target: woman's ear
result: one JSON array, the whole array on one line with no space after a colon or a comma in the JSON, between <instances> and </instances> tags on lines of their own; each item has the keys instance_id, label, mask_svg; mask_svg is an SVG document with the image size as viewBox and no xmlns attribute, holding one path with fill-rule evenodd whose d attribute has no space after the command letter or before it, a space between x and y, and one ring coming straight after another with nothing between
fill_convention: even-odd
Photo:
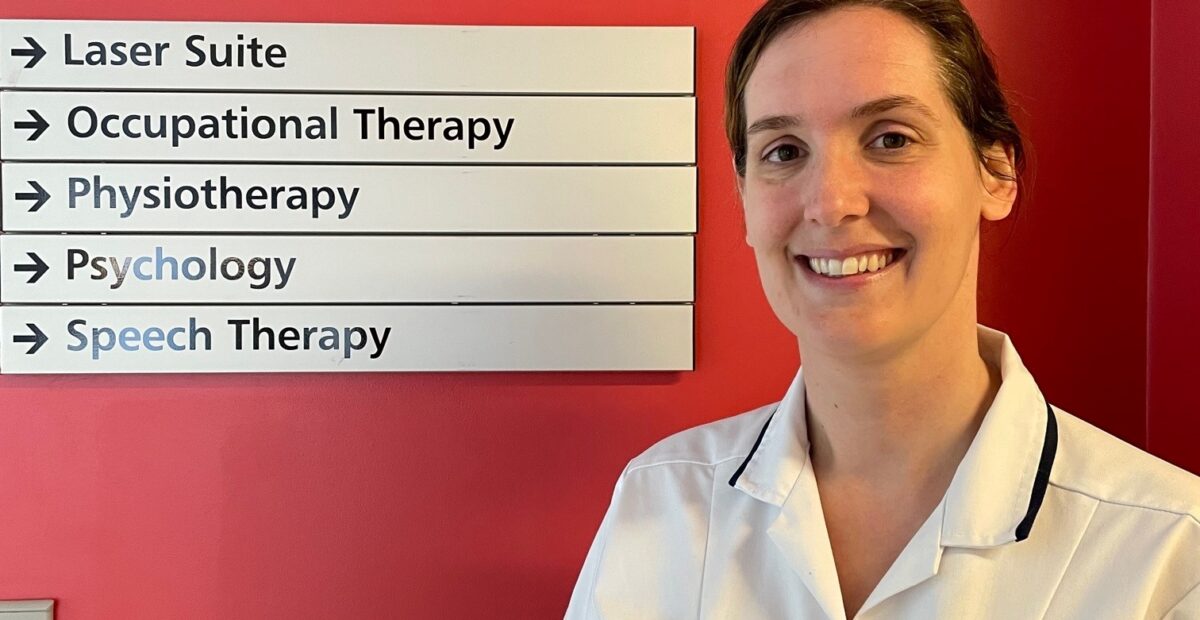
<instances>
[{"instance_id":1,"label":"woman's ear","mask_svg":"<svg viewBox=\"0 0 1200 620\"><path fill-rule=\"evenodd\" d=\"M1010 145L997 141L981 151L980 173L985 193L983 198L982 215L987 220L996 221L1004 219L1011 213L1018 191L1014 150Z\"/></svg>"}]
</instances>

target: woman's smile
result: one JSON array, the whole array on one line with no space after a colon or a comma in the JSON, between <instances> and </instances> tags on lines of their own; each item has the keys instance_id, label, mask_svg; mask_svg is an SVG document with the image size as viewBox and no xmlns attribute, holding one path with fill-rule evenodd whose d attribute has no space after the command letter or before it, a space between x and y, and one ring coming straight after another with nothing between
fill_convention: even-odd
<instances>
[{"instance_id":1,"label":"woman's smile","mask_svg":"<svg viewBox=\"0 0 1200 620\"><path fill-rule=\"evenodd\" d=\"M793 260L803 274L805 281L814 285L834 291L851 291L880 281L897 271L906 261L908 250L901 248L893 248L883 250L856 254L841 259L802 255L796 255Z\"/></svg>"}]
</instances>

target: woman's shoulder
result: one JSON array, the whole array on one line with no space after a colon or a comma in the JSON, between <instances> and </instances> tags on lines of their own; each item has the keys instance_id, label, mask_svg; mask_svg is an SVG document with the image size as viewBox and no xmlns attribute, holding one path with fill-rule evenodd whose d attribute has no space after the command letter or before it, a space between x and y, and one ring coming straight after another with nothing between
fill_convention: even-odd
<instances>
[{"instance_id":1,"label":"woman's shoulder","mask_svg":"<svg viewBox=\"0 0 1200 620\"><path fill-rule=\"evenodd\" d=\"M712 468L727 461L745 457L750 451L763 426L779 404L773 403L718 420L682 430L659 441L628 462L623 477L636 472L668 466Z\"/></svg>"},{"instance_id":2,"label":"woman's shoulder","mask_svg":"<svg viewBox=\"0 0 1200 620\"><path fill-rule=\"evenodd\" d=\"M1136 511L1147 510L1170 514L1188 521L1200 529L1200 477L1147 452L1055 406L1059 432L1058 453L1051 470L1050 483L1058 488L1087 496L1099 502Z\"/></svg>"}]
</instances>

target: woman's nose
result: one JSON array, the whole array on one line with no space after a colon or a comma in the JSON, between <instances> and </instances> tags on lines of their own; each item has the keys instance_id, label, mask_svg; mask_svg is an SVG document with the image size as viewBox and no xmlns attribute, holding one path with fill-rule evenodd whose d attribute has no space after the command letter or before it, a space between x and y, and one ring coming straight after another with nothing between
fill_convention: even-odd
<instances>
[{"instance_id":1,"label":"woman's nose","mask_svg":"<svg viewBox=\"0 0 1200 620\"><path fill-rule=\"evenodd\" d=\"M861 162L856 159L854 153L841 149L826 149L823 153L813 156L806 181L806 187L803 193L803 215L805 219L823 226L836 227L849 217L866 215L869 207L864 174Z\"/></svg>"}]
</instances>

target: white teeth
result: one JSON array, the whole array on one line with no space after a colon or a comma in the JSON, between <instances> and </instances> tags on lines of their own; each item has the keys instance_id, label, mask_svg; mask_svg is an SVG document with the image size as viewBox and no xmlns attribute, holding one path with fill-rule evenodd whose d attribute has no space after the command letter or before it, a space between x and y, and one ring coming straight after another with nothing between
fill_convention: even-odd
<instances>
[{"instance_id":1,"label":"white teeth","mask_svg":"<svg viewBox=\"0 0 1200 620\"><path fill-rule=\"evenodd\" d=\"M894 260L893 250L884 250L841 259L833 258L809 258L809 265L812 270L824 276L836 278L881 270Z\"/></svg>"}]
</instances>

